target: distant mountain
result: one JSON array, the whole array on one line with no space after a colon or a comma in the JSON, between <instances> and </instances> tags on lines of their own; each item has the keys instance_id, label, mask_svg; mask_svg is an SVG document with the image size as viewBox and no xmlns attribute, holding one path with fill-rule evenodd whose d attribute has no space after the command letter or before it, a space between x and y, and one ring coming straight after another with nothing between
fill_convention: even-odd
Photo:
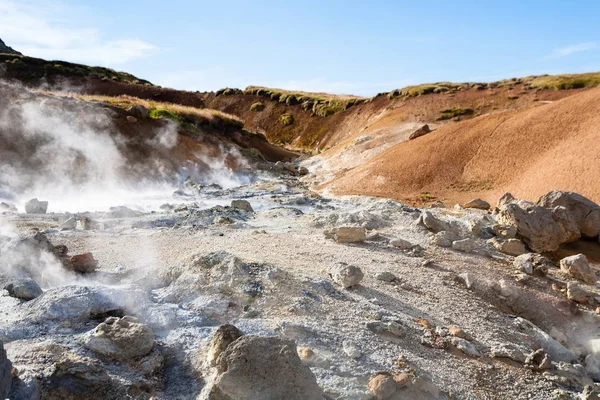
<instances>
[{"instance_id":1,"label":"distant mountain","mask_svg":"<svg viewBox=\"0 0 600 400\"><path fill-rule=\"evenodd\" d=\"M21 55L21 53L15 50L8 46L0 39L0 53L8 54L12 54Z\"/></svg>"}]
</instances>

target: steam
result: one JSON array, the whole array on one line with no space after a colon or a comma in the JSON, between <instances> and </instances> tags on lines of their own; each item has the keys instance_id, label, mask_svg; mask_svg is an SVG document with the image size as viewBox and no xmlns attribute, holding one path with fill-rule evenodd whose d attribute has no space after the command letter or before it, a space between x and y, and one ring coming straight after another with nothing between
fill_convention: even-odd
<instances>
[{"instance_id":1,"label":"steam","mask_svg":"<svg viewBox=\"0 0 600 400\"><path fill-rule=\"evenodd\" d=\"M123 127L115 126L116 112L109 108L76 100L34 94L20 87L0 82L0 110L0 201L15 202L21 211L25 202L33 197L49 201L49 212L74 212L106 210L117 204L147 210L173 199L171 195L188 175L204 183L215 183L226 188L248 183L248 179L242 178L232 170L230 160L235 159L237 165L243 164L243 156L235 149L222 148L220 153L196 154L196 160L172 160L169 151L176 151L180 140L177 123L169 121L138 136L123 136Z\"/></svg>"}]
</instances>

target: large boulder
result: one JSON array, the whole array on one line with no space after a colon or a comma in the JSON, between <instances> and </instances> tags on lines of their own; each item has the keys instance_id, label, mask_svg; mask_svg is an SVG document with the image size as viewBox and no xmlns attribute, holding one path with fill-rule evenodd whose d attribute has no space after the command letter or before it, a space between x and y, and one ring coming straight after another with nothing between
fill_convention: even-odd
<instances>
[{"instance_id":1,"label":"large boulder","mask_svg":"<svg viewBox=\"0 0 600 400\"><path fill-rule=\"evenodd\" d=\"M151 352L154 345L154 333L150 327L138 321L136 317L126 316L122 318L113 317L108 318L94 329L84 335L83 341L85 346L97 353L116 358L122 358L127 359L146 355Z\"/></svg>"},{"instance_id":2,"label":"large boulder","mask_svg":"<svg viewBox=\"0 0 600 400\"><path fill-rule=\"evenodd\" d=\"M600 206L592 201L581 195L573 192L555 191L551 191L540 198L536 204L548 208L554 208L558 206L565 207L571 214L575 220L578 226L582 236L589 238L594 238L599 236L600 232Z\"/></svg>"},{"instance_id":3,"label":"large boulder","mask_svg":"<svg viewBox=\"0 0 600 400\"><path fill-rule=\"evenodd\" d=\"M577 254L572 256L566 257L560 260L560 267L562 271L577 279L589 284L593 284L598 280L596 273L592 269L589 264L585 255L581 254Z\"/></svg>"},{"instance_id":4,"label":"large boulder","mask_svg":"<svg viewBox=\"0 0 600 400\"><path fill-rule=\"evenodd\" d=\"M0 399L4 399L7 398L11 387L12 369L12 364L8 359L2 343L0 341Z\"/></svg>"},{"instance_id":5,"label":"large boulder","mask_svg":"<svg viewBox=\"0 0 600 400\"><path fill-rule=\"evenodd\" d=\"M557 250L562 244L574 241L580 238L581 234L578 226L573 216L566 208L559 206L552 209L524 202L509 202L501 205L498 212L497 219L500 224L516 226L518 235L533 251L538 253Z\"/></svg>"},{"instance_id":6,"label":"large boulder","mask_svg":"<svg viewBox=\"0 0 600 400\"><path fill-rule=\"evenodd\" d=\"M25 203L25 210L27 214L45 214L47 211L48 206L48 202L46 201L40 201L36 198L30 200Z\"/></svg>"},{"instance_id":7,"label":"large boulder","mask_svg":"<svg viewBox=\"0 0 600 400\"><path fill-rule=\"evenodd\" d=\"M277 400L281 399L292 400L322 400L323 394L312 371L301 362L294 342L273 337L263 337L247 335L234 340L218 357L214 380L204 391L200 398L208 400Z\"/></svg>"},{"instance_id":8,"label":"large boulder","mask_svg":"<svg viewBox=\"0 0 600 400\"><path fill-rule=\"evenodd\" d=\"M339 243L358 243L362 242L366 240L366 229L362 227L343 226L345 227L338 227L324 232L325 236L334 240Z\"/></svg>"},{"instance_id":9,"label":"large boulder","mask_svg":"<svg viewBox=\"0 0 600 400\"><path fill-rule=\"evenodd\" d=\"M246 200L240 199L236 199L231 201L231 207L234 208L241 210L250 212L254 212L253 208L250 203Z\"/></svg>"}]
</instances>

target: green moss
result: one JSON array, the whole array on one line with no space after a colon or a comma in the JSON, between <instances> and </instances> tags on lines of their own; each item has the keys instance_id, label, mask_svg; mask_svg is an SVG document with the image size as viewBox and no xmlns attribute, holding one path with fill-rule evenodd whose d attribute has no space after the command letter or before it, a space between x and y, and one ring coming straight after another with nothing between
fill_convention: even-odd
<instances>
[{"instance_id":1,"label":"green moss","mask_svg":"<svg viewBox=\"0 0 600 400\"><path fill-rule=\"evenodd\" d=\"M279 118L280 122L285 126L288 126L293 124L294 123L294 119L293 115L288 113L283 113Z\"/></svg>"},{"instance_id":2,"label":"green moss","mask_svg":"<svg viewBox=\"0 0 600 400\"><path fill-rule=\"evenodd\" d=\"M263 111L265 107L264 103L260 102L254 102L250 107L250 111L257 112Z\"/></svg>"},{"instance_id":3,"label":"green moss","mask_svg":"<svg viewBox=\"0 0 600 400\"><path fill-rule=\"evenodd\" d=\"M149 111L149 117L155 119L165 118L180 122L183 121L181 117L163 109L152 109L150 110Z\"/></svg>"},{"instance_id":4,"label":"green moss","mask_svg":"<svg viewBox=\"0 0 600 400\"><path fill-rule=\"evenodd\" d=\"M466 108L454 107L455 108L445 109L440 111L441 115L441 116L436 119L438 120L442 120L453 119L458 118L461 116L474 114L474 110L470 108Z\"/></svg>"}]
</instances>

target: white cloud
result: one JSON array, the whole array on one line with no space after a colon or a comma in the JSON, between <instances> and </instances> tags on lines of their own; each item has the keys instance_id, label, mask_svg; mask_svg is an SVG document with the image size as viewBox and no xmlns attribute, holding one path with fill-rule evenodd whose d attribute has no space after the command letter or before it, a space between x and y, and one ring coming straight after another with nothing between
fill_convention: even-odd
<instances>
[{"instance_id":1,"label":"white cloud","mask_svg":"<svg viewBox=\"0 0 600 400\"><path fill-rule=\"evenodd\" d=\"M49 5L40 1L27 3L8 0L0 0L0 36L6 44L27 55L44 58L57 59L109 66L124 64L130 61L144 57L151 51L156 50L155 46L142 40L134 38L121 38L113 40L106 40L100 31L94 28L86 28L75 26L68 22L78 20L74 15L69 16L69 12L75 12L67 7L56 3Z\"/></svg>"},{"instance_id":2,"label":"white cloud","mask_svg":"<svg viewBox=\"0 0 600 400\"><path fill-rule=\"evenodd\" d=\"M561 48L555 49L552 54L553 57L564 57L575 53L587 51L595 49L599 46L594 42L584 42L586 43L581 43Z\"/></svg>"}]
</instances>

